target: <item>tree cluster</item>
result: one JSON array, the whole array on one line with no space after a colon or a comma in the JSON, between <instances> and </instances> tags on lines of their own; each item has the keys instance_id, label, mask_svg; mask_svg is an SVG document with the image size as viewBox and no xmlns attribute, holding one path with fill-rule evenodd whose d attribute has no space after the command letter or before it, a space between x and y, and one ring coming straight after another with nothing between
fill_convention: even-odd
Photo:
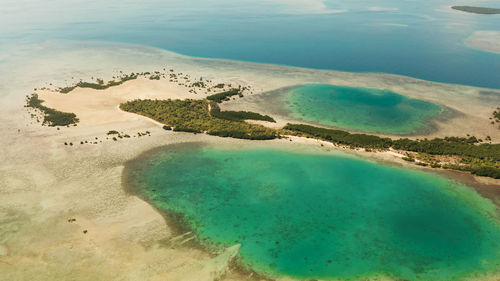
<instances>
[{"instance_id":1,"label":"tree cluster","mask_svg":"<svg viewBox=\"0 0 500 281\"><path fill-rule=\"evenodd\" d=\"M67 126L78 123L79 120L74 113L62 112L42 105L43 100L39 99L37 93L27 97L27 102L26 107L34 108L41 111L44 117L43 124L50 126Z\"/></svg>"},{"instance_id":2,"label":"tree cluster","mask_svg":"<svg viewBox=\"0 0 500 281\"><path fill-rule=\"evenodd\" d=\"M222 119L235 121L252 120L257 120L271 122L275 123L276 121L271 117L267 115L262 115L258 113L246 111L221 111L219 106L215 103L211 103L211 110L210 112L211 116Z\"/></svg>"},{"instance_id":3,"label":"tree cluster","mask_svg":"<svg viewBox=\"0 0 500 281\"><path fill-rule=\"evenodd\" d=\"M229 137L245 139L273 139L277 137L276 130L255 124L250 124L240 120L229 120L212 116L209 111L209 106L210 102L206 100L194 100L190 99L184 100L154 100L149 99L145 100L135 100L120 104L122 110L139 114L151 118L168 126L173 128L174 131L178 131L198 133L204 132L208 134L224 137Z\"/></svg>"},{"instance_id":4,"label":"tree cluster","mask_svg":"<svg viewBox=\"0 0 500 281\"><path fill-rule=\"evenodd\" d=\"M60 90L58 91L65 94L72 91L78 87L83 88L89 88L99 90L103 90L111 87L120 85L127 81L135 79L140 75L138 74L132 73L129 75L125 74L117 80L113 80L109 81L106 83L101 79L97 79L97 83L87 82L85 82L81 81L74 85L58 89Z\"/></svg>"},{"instance_id":5,"label":"tree cluster","mask_svg":"<svg viewBox=\"0 0 500 281\"><path fill-rule=\"evenodd\" d=\"M218 102L216 103L221 103L221 102L229 99L229 97L237 95L242 96L241 94L241 90L237 88L233 88L233 89L212 95L207 96L207 99L213 101Z\"/></svg>"},{"instance_id":6,"label":"tree cluster","mask_svg":"<svg viewBox=\"0 0 500 281\"><path fill-rule=\"evenodd\" d=\"M285 134L292 134L316 138L334 143L356 147L384 149L391 148L412 152L416 152L420 155L428 155L426 161L420 161L416 163L425 166L438 167L442 166L435 159L436 156L455 156L460 158L461 164L449 164L443 165L443 168L468 171L474 174L496 178L500 178L500 144L491 144L487 143L477 144L481 141L474 137L465 138L457 137L451 137L417 140L412 140L405 138L394 140L371 135L361 134L352 134L346 131L322 128L301 124L288 124L283 128ZM413 162L415 159L411 157L405 157L405 160Z\"/></svg>"}]
</instances>

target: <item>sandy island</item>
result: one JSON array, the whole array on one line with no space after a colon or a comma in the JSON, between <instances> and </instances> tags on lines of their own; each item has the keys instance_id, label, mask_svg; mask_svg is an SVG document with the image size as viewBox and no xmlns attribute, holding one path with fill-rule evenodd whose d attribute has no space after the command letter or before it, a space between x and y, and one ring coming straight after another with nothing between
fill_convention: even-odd
<instances>
[{"instance_id":1,"label":"sandy island","mask_svg":"<svg viewBox=\"0 0 500 281\"><path fill-rule=\"evenodd\" d=\"M254 90L252 95L223 105L223 109L243 109L266 113L266 109L257 106L251 99L262 93L283 87L308 83L327 83L339 85L387 89L413 97L446 105L464 114L437 126L438 130L428 137L471 134L480 137L491 136L493 142L500 142L500 129L489 125L490 114L500 102L497 95L480 95L486 89L464 86L436 83L400 76L380 74L360 74L218 60L191 58L152 48L98 43L82 46L76 43L48 43L34 47L41 49L39 56L20 64L17 57L12 59L12 75L5 78L14 80L3 89L7 94L0 96L3 108L0 114L0 155L3 161L0 173L0 280L211 280L225 273L223 280L253 280L257 278L237 271L226 271L228 262L237 250L236 246L217 256L182 244L160 214L145 202L124 192L121 181L124 163L151 149L165 145L184 142L204 142L222 145L226 143L248 145L254 142L162 130L161 125L147 118L119 110L118 103L137 98L201 98L205 95L191 93L183 86L163 80L154 81L142 78L105 90L77 89L66 95L56 94L50 91L37 91L48 106L68 112L74 112L80 119L78 126L59 129L42 126L31 118L24 107L24 96L33 92L33 87L50 86L46 82L61 86L71 82L64 80L72 77L85 79L93 76L109 79L119 71L149 71L170 67L194 77L203 77L218 82L251 85ZM287 140L275 140L261 143L299 150L306 145L324 153L334 153L337 148L330 143L293 137L291 142ZM371 153L353 152L380 161L389 161L398 165L408 165L395 152ZM492 194L498 194L500 181L464 175L469 181L485 188ZM112 141L105 133L112 129L131 135L147 131L151 134ZM287 121L279 116L274 116L280 125ZM16 77L17 73L25 73L25 77ZM63 145L64 141L75 145Z\"/></svg>"}]
</instances>

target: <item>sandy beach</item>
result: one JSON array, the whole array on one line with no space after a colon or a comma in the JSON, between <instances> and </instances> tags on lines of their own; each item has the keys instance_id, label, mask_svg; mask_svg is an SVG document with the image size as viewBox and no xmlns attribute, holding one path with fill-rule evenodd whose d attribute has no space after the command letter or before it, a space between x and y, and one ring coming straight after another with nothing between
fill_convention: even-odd
<instances>
[{"instance_id":1,"label":"sandy beach","mask_svg":"<svg viewBox=\"0 0 500 281\"><path fill-rule=\"evenodd\" d=\"M86 81L98 77L108 80L121 71L125 73L169 69L221 83L251 85L254 93L222 105L222 109L247 110L268 114L267 109L255 103L260 94L284 87L310 83L325 83L338 85L386 89L409 96L445 105L462 114L438 125L438 130L428 135L413 138L474 135L482 139L489 135L494 143L500 142L500 130L489 123L492 112L500 102L500 91L466 86L437 83L394 75L329 71L188 57L157 49L130 45L105 43L47 42L33 47L29 51L37 50L36 57L23 57L23 49L16 50L17 55L2 60L13 65L12 71L3 77L0 119L0 156L2 160L0 170L0 280L211 280L225 272L223 280L255 280L255 278L236 271L226 272L228 260L233 257L237 246L216 257L189 245L174 242L176 234L162 216L149 204L125 192L122 183L122 171L126 162L151 149L170 144L186 142L204 142L220 145L228 144L249 145L248 141L165 131L159 123L141 116L121 111L117 106L122 102L138 98L165 99L203 98L205 94L190 93L188 88L162 79L157 81L141 78L104 90L78 88L65 95L48 90L36 90L45 105L62 111L75 113L80 120L77 126L59 129L43 126L33 120L25 107L25 96L34 92L33 88L66 86L80 79ZM292 140L272 140L269 144L298 149L303 145L313 146L322 151L339 149L328 143L293 137ZM496 197L500 188L500 180L466 176L468 181L488 191L480 194ZM399 154L391 151L382 153L350 152L379 161L389 161L398 165L406 165ZM113 141L106 133L112 129L134 137ZM290 121L282 116L274 116L278 126ZM147 131L151 135L137 136Z\"/></svg>"}]
</instances>

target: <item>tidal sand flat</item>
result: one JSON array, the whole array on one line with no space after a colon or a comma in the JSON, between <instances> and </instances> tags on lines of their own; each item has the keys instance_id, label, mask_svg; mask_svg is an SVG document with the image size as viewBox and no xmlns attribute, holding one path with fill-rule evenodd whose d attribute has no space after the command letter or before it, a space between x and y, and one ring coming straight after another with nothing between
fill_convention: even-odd
<instances>
[{"instance_id":1,"label":"tidal sand flat","mask_svg":"<svg viewBox=\"0 0 500 281\"><path fill-rule=\"evenodd\" d=\"M4 0L0 6L0 277L0 281L219 281L362 280L446 280L499 281L498 214L492 204L500 205L500 180L479 175L500 175L500 119L495 112L500 105L500 60L498 15L477 15L451 10L449 0L418 1L248 0L170 0L76 1ZM444 106L459 114L453 118L428 118L422 132L403 137L379 133L355 136L299 126L283 128L295 119L268 111L283 104L256 103L266 94L283 88L317 84L383 89L413 99ZM463 173L465 186L435 175L389 166L375 161L387 161L401 167L430 165L436 171L451 167L477 173ZM240 132L267 125L281 137L267 141L233 139L219 136L256 136ZM136 100L153 100L149 105L190 103L194 106L153 107L128 112L120 105ZM499 0L481 0L481 6L494 7ZM223 103L208 103L210 95L222 96ZM183 146L182 143L201 143L213 146ZM451 153L446 155L419 152L427 144L425 151ZM435 131L425 132L432 119ZM411 139L390 147L399 138ZM131 194L125 184L135 183ZM401 151L418 142L412 151ZM486 198L479 198L470 185ZM196 131L182 132L197 125Z\"/></svg>"},{"instance_id":2,"label":"tidal sand flat","mask_svg":"<svg viewBox=\"0 0 500 281\"><path fill-rule=\"evenodd\" d=\"M172 215L182 224L196 233L198 241L208 249L215 250L240 244L239 265L271 277L289 276L296 279L349 280L362 278L385 277L400 280L466 280L494 273L500 267L500 230L496 206L464 185L435 174L385 165L338 153L329 154L289 151L249 146L245 149L195 144L160 147L125 165L124 179L131 187L134 193L152 204L163 213Z\"/></svg>"},{"instance_id":3,"label":"tidal sand flat","mask_svg":"<svg viewBox=\"0 0 500 281\"><path fill-rule=\"evenodd\" d=\"M428 82L407 77L364 73L348 73L187 57L154 48L113 43L48 41L43 43L6 50L0 63L5 75L1 75L0 101L4 110L0 111L1 150L0 190L0 281L23 280L188 280L184 274L197 272L200 264L211 263L212 256L202 249L167 243L176 237L172 224L146 202L125 192L122 187L122 173L125 162L136 157L145 151L169 144L188 142L210 142L217 145L239 144L243 146L255 145L255 141L246 141L163 130L161 125L145 117L119 110L120 103L136 99L177 99L202 98L206 95L189 92L188 88L166 79L152 80L143 77L103 90L78 88L65 95L45 90L37 91L45 106L65 112L75 113L80 121L77 126L55 128L40 125L27 113L25 96L40 87L65 87L82 80L91 82L91 77L109 80L114 76L126 73L170 69L220 83L250 86L255 92L221 105L221 109L245 110L268 114L265 108L251 102L264 94L279 88L315 83L386 89L414 98L446 105L464 114L459 117L449 120L434 135L417 137L450 136L463 136L467 133L482 138L490 134L495 144L500 140L498 125L489 125L489 118L498 103L498 90ZM323 148L317 140L293 137L293 141L282 139L262 143L296 146L299 141L318 148L336 150L335 146L325 143ZM229 271L219 280L234 281L253 279L237 271ZM106 133L114 130L133 136L115 141ZM388 160L403 162L399 157L388 153L370 153L373 157L386 155ZM488 188L494 193L498 193L499 181L492 179ZM193 280L214 280L213 275L207 274ZM140 137L132 137L147 130L152 134ZM308 223L303 229L312 227Z\"/></svg>"},{"instance_id":4,"label":"tidal sand flat","mask_svg":"<svg viewBox=\"0 0 500 281\"><path fill-rule=\"evenodd\" d=\"M386 90L319 84L310 84L295 87L282 91L283 99L282 105L287 113L294 119L322 125L357 131L381 133L399 135L424 134L434 130L432 122L435 118L440 117L447 109L434 103L412 98Z\"/></svg>"}]
</instances>

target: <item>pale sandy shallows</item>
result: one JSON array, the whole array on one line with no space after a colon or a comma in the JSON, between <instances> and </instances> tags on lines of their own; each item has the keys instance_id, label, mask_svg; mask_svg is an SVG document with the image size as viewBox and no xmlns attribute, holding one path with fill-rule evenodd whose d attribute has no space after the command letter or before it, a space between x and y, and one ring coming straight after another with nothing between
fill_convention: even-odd
<instances>
[{"instance_id":1,"label":"pale sandy shallows","mask_svg":"<svg viewBox=\"0 0 500 281\"><path fill-rule=\"evenodd\" d=\"M465 40L466 44L471 47L476 49L500 54L500 31L491 30L489 31L475 31L470 37Z\"/></svg>"},{"instance_id":2,"label":"pale sandy shallows","mask_svg":"<svg viewBox=\"0 0 500 281\"><path fill-rule=\"evenodd\" d=\"M327 83L388 89L411 96L443 103L463 113L461 117L440 125L436 135L452 135L467 129L478 136L489 135L496 141L500 140L499 132L487 124L494 105L500 103L495 95L481 93L490 90L428 82L405 77L377 74L357 74L190 58L155 49L113 44L66 42L47 42L43 44L12 49L9 57L0 57L0 68L7 73L0 78L0 159L0 280L210 280L225 269L225 261L234 255L237 246L216 257L197 249L184 246L172 237L172 232L162 216L146 203L134 196L127 195L120 184L124 163L145 151L162 145L190 141L203 141L215 144L233 144L247 146L252 142L164 131L160 125L146 118L120 111L117 107L120 102L135 98L191 98L203 97L188 92L186 88L173 83L140 79L103 91L78 89L64 97L40 91L48 106L76 113L81 120L78 126L59 129L43 127L33 121L23 107L25 95L31 93L35 87L67 84L71 78L89 80L91 76L109 79L120 71L133 72L160 70L165 67L197 77L201 76L216 81L250 85L255 89L255 96L237 100L226 107L266 112L266 108L258 108L251 102L259 93L287 86L308 83ZM317 141L294 139L294 142L272 141L266 144L302 150L300 142L322 149ZM132 136L145 131L151 132L151 136L135 137L114 141L105 138L108 130L121 131ZM246 280L247 276L230 271L223 280ZM376 157L394 160L399 156L388 153ZM64 142L74 143L65 147ZM286 120L277 116L281 123ZM81 140L89 143L81 145Z\"/></svg>"}]
</instances>

